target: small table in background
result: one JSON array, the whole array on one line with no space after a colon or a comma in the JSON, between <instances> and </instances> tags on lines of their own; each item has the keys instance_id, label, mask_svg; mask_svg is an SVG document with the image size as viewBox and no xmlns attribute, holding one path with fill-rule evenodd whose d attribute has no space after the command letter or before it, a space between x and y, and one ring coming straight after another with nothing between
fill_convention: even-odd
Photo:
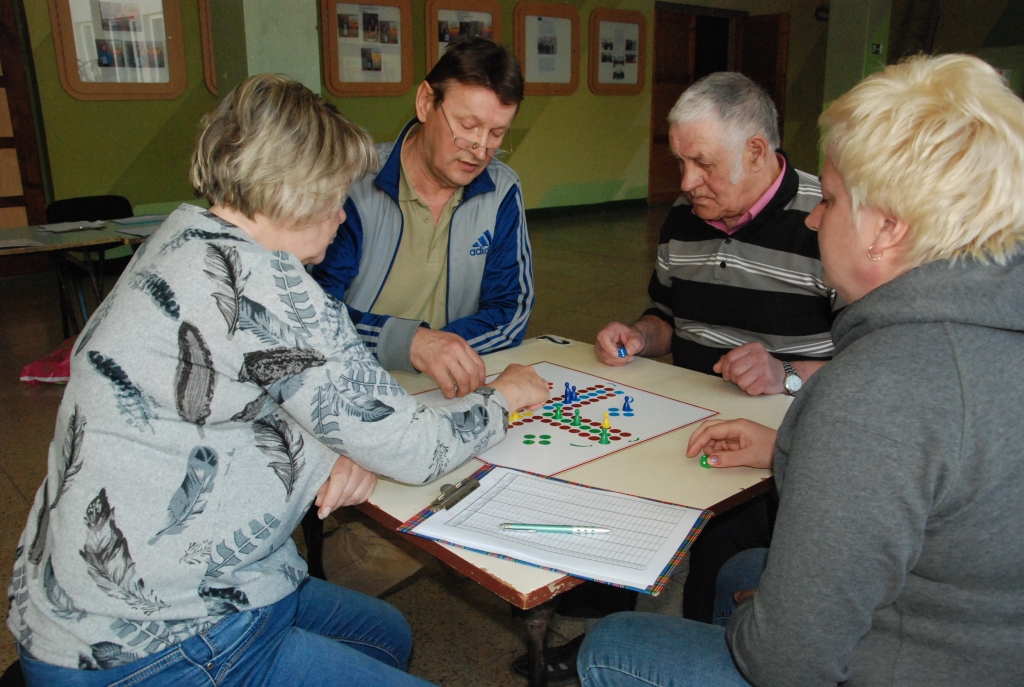
<instances>
[{"instance_id":1,"label":"small table in background","mask_svg":"<svg viewBox=\"0 0 1024 687\"><path fill-rule=\"evenodd\" d=\"M80 310L83 327L89 316L82 290L68 273L68 263L79 266L89 277L96 303L103 301L105 254L107 250L126 245L138 245L145 241L145 237L119 233L126 228L108 220L100 229L87 229L58 233L44 232L33 226L0 230L0 256L37 253L48 253L53 256L58 279L63 331L65 339L80 330L74 311L74 303ZM83 256L82 260L69 256L70 252L80 252ZM76 297L72 298L72 290L68 285L73 283ZM154 223L153 228L159 227L159 223Z\"/></svg>"}]
</instances>

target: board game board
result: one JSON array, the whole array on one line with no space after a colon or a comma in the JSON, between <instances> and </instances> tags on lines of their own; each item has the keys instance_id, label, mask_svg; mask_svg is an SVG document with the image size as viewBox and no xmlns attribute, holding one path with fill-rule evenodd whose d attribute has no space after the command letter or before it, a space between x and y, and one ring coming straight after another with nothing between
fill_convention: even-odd
<instances>
[{"instance_id":1,"label":"board game board","mask_svg":"<svg viewBox=\"0 0 1024 687\"><path fill-rule=\"evenodd\" d=\"M512 417L505 441L478 457L480 461L545 475L556 474L717 414L712 411L548 362L542 362L532 365L538 374L550 383L551 397L541 408L520 413L518 418ZM417 400L428 406L442 405L446 401L439 389L417 395ZM601 443L601 427L607 411L611 427L605 433L607 443ZM577 399L565 404L564 394L567 383L571 394L574 386ZM487 376L488 383L498 376ZM624 410L627 397L629 408ZM575 424L578 410L579 422Z\"/></svg>"}]
</instances>

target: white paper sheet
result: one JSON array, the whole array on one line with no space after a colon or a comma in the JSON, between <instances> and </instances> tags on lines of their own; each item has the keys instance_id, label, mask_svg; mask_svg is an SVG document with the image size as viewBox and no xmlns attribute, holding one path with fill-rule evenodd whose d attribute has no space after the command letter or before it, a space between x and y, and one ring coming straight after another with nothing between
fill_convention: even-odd
<instances>
[{"instance_id":1,"label":"white paper sheet","mask_svg":"<svg viewBox=\"0 0 1024 687\"><path fill-rule=\"evenodd\" d=\"M40 247L45 245L41 242L29 239L0 239L0 249L6 249L28 247Z\"/></svg>"},{"instance_id":2,"label":"white paper sheet","mask_svg":"<svg viewBox=\"0 0 1024 687\"><path fill-rule=\"evenodd\" d=\"M715 415L716 411L702 408L548 362L533 364L535 371L551 385L551 398L542 408L524 413L512 424L504 441L480 455L480 461L546 475L553 475ZM556 418L556 403L563 402L565 383L576 387L579 401L561 406L562 420ZM418 394L415 399L427 406L436 406L447 402L439 390ZM609 444L599 443L599 429L607 410L610 423ZM581 418L580 426L571 425L578 408ZM625 397L631 398L629 411L624 410ZM492 381L498 375L491 375L486 381Z\"/></svg>"},{"instance_id":3,"label":"white paper sheet","mask_svg":"<svg viewBox=\"0 0 1024 687\"><path fill-rule=\"evenodd\" d=\"M649 592L704 511L529 475L502 467L496 467L480 479L481 486L448 511L440 511L411 529L413 534L485 552L498 554L578 576ZM500 530L499 525L507 522L540 524L585 525L610 528L612 533L593 535L526 533Z\"/></svg>"},{"instance_id":4,"label":"white paper sheet","mask_svg":"<svg viewBox=\"0 0 1024 687\"><path fill-rule=\"evenodd\" d=\"M62 233L87 229L103 229L106 223L102 221L77 221L75 222L66 222L41 225L37 231L52 233Z\"/></svg>"},{"instance_id":5,"label":"white paper sheet","mask_svg":"<svg viewBox=\"0 0 1024 687\"><path fill-rule=\"evenodd\" d=\"M148 215L139 215L127 218L111 220L112 223L124 226L133 226L146 224L161 223L170 215L166 214L150 214Z\"/></svg>"}]
</instances>

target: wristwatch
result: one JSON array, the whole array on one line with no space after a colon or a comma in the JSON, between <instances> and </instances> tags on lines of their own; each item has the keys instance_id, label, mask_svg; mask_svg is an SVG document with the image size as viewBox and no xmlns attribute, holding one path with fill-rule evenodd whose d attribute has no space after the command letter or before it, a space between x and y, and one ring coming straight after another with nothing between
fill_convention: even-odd
<instances>
[{"instance_id":1,"label":"wristwatch","mask_svg":"<svg viewBox=\"0 0 1024 687\"><path fill-rule=\"evenodd\" d=\"M782 361L785 373L783 385L786 395L795 396L798 391L802 388L803 382L802 378L798 375L792 365L786 361Z\"/></svg>"}]
</instances>

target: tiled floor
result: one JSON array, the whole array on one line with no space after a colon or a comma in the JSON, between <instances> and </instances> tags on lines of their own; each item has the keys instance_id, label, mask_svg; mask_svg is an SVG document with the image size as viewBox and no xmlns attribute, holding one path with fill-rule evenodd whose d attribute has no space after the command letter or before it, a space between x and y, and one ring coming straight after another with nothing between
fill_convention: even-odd
<instances>
[{"instance_id":1,"label":"tiled floor","mask_svg":"<svg viewBox=\"0 0 1024 687\"><path fill-rule=\"evenodd\" d=\"M661 206L531 220L537 300L527 336L552 333L587 342L610 320L633 321L647 305L646 288L654 260L659 229L668 208ZM0 577L5 585L13 565L14 551L35 493L45 474L46 456L62 391L62 387L19 383L18 374L22 366L49 353L62 342L55 281L51 273L0 279ZM524 629L507 604L466 578L430 561L414 578L384 596L409 618L416 642L410 671L444 687L520 685L508 672L508 663L524 649ZM681 582L677 579L659 599L641 599L643 609L678 614ZM557 619L550 641L559 644L584 630L584 622ZM15 659L13 637L0 629L0 670Z\"/></svg>"}]
</instances>

